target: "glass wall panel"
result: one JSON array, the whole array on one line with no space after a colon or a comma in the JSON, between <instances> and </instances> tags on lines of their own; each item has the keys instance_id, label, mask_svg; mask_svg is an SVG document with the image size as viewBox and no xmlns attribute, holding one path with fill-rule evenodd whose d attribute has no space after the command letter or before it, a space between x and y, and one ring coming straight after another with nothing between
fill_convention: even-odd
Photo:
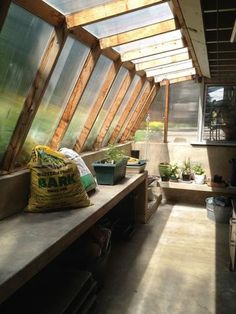
<instances>
[{"instance_id":1,"label":"glass wall panel","mask_svg":"<svg viewBox=\"0 0 236 314\"><path fill-rule=\"evenodd\" d=\"M96 101L101 88L102 87L107 74L113 62L113 61L106 57L101 55L97 63L90 79L82 96L76 111L71 121L68 129L61 143L61 147L66 147L73 148L76 142L77 137L79 136L85 123L88 116L93 107L93 106Z\"/></svg>"},{"instance_id":2,"label":"glass wall panel","mask_svg":"<svg viewBox=\"0 0 236 314\"><path fill-rule=\"evenodd\" d=\"M198 109L199 104L200 88L199 83L195 83L194 80L170 85L169 114L168 137L168 142L193 142L197 140ZM163 138L164 118L165 90L165 86L162 86L159 92L155 98L150 108L147 121L144 120L139 129L134 136L137 141L143 141L147 140L151 142L162 142Z\"/></svg>"},{"instance_id":3,"label":"glass wall panel","mask_svg":"<svg viewBox=\"0 0 236 314\"><path fill-rule=\"evenodd\" d=\"M32 149L35 145L42 144L47 145L51 139L60 119L71 94L77 79L81 71L89 52L89 48L78 41L70 37L68 37L59 58L50 80L48 86L41 103L28 135L19 159L21 164L28 161Z\"/></svg>"},{"instance_id":4,"label":"glass wall panel","mask_svg":"<svg viewBox=\"0 0 236 314\"><path fill-rule=\"evenodd\" d=\"M170 8L168 2L149 7L129 13L118 16L84 26L84 28L94 35L98 38L101 38L128 31L134 29L160 22L166 20L173 18L173 14Z\"/></svg>"},{"instance_id":5,"label":"glass wall panel","mask_svg":"<svg viewBox=\"0 0 236 314\"><path fill-rule=\"evenodd\" d=\"M204 114L203 140L211 142L215 141L218 142L236 142L236 85L222 85L214 86L210 85L206 87L205 111Z\"/></svg>"},{"instance_id":6,"label":"glass wall panel","mask_svg":"<svg viewBox=\"0 0 236 314\"><path fill-rule=\"evenodd\" d=\"M120 89L121 85L123 82L125 76L128 72L128 70L122 67L121 67L109 93L97 118L95 123L94 124L89 136L85 144L85 150L92 150L93 146L94 143L99 133L100 129L104 122L107 115L108 111Z\"/></svg>"},{"instance_id":7,"label":"glass wall panel","mask_svg":"<svg viewBox=\"0 0 236 314\"><path fill-rule=\"evenodd\" d=\"M126 128L129 123L129 121L138 105L139 101L142 96L144 92L147 87L148 84L150 84L147 80L146 82L142 88L141 91L138 96L125 122L120 131L117 139L117 142L119 142Z\"/></svg>"},{"instance_id":8,"label":"glass wall panel","mask_svg":"<svg viewBox=\"0 0 236 314\"><path fill-rule=\"evenodd\" d=\"M102 146L107 146L109 140L111 135L119 120L126 107L127 104L136 86L141 79L140 76L136 75L135 76L127 91L127 92L118 110L109 128L103 142Z\"/></svg>"},{"instance_id":9,"label":"glass wall panel","mask_svg":"<svg viewBox=\"0 0 236 314\"><path fill-rule=\"evenodd\" d=\"M96 6L97 5L104 4L110 2L111 0L66 0L60 1L62 0L44 0L44 2L45 2L57 9L57 10L62 12L63 14L67 14L71 13L85 9Z\"/></svg>"},{"instance_id":10,"label":"glass wall panel","mask_svg":"<svg viewBox=\"0 0 236 314\"><path fill-rule=\"evenodd\" d=\"M40 61L52 31L53 27L18 6L11 4L4 24L0 36L0 160L1 160L10 140L12 134L14 130L28 92L36 74Z\"/></svg>"}]
</instances>

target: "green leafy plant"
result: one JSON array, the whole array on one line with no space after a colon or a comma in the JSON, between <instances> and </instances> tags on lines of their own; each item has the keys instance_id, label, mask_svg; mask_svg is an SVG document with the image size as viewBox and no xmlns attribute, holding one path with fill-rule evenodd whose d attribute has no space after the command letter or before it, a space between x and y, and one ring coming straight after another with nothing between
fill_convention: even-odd
<instances>
[{"instance_id":1,"label":"green leafy plant","mask_svg":"<svg viewBox=\"0 0 236 314\"><path fill-rule=\"evenodd\" d=\"M200 175L205 174L205 171L200 163L197 164L193 166L193 170L195 174Z\"/></svg>"},{"instance_id":2,"label":"green leafy plant","mask_svg":"<svg viewBox=\"0 0 236 314\"><path fill-rule=\"evenodd\" d=\"M179 178L179 165L178 167L177 163L173 163L175 164L170 164L170 178L176 180Z\"/></svg>"},{"instance_id":3,"label":"green leafy plant","mask_svg":"<svg viewBox=\"0 0 236 314\"><path fill-rule=\"evenodd\" d=\"M118 162L124 159L126 156L122 150L115 145L114 144L110 144L108 147L108 149L105 153L105 157L106 163L111 163L113 164Z\"/></svg>"},{"instance_id":4,"label":"green leafy plant","mask_svg":"<svg viewBox=\"0 0 236 314\"><path fill-rule=\"evenodd\" d=\"M190 159L190 158L186 159L185 159L183 163L183 166L181 168L182 174L187 175L191 175L192 171L192 165Z\"/></svg>"}]
</instances>

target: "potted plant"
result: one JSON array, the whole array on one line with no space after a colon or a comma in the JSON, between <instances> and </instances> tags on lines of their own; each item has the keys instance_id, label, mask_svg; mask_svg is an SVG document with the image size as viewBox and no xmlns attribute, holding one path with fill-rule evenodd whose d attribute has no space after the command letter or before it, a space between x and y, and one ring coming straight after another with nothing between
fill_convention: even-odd
<instances>
[{"instance_id":1,"label":"potted plant","mask_svg":"<svg viewBox=\"0 0 236 314\"><path fill-rule=\"evenodd\" d=\"M193 166L194 176L194 180L196 184L204 184L205 182L205 171L200 163L197 164Z\"/></svg>"},{"instance_id":2,"label":"potted plant","mask_svg":"<svg viewBox=\"0 0 236 314\"><path fill-rule=\"evenodd\" d=\"M185 158L185 162L184 160L183 165L181 169L182 173L182 180L185 181L190 181L192 176L192 167L191 163L190 158L186 159Z\"/></svg>"},{"instance_id":3,"label":"potted plant","mask_svg":"<svg viewBox=\"0 0 236 314\"><path fill-rule=\"evenodd\" d=\"M170 164L166 162L161 162L159 165L159 173L162 181L169 181L170 177Z\"/></svg>"},{"instance_id":4,"label":"potted plant","mask_svg":"<svg viewBox=\"0 0 236 314\"><path fill-rule=\"evenodd\" d=\"M170 164L170 179L171 181L175 181L177 182L179 178L179 168L177 164L178 163L173 163L175 164Z\"/></svg>"},{"instance_id":5,"label":"potted plant","mask_svg":"<svg viewBox=\"0 0 236 314\"><path fill-rule=\"evenodd\" d=\"M97 161L92 164L96 174L97 182L99 184L109 185L113 185L125 177L128 158L123 152L123 151L116 146L114 145L109 145L107 150L105 153L105 158L99 161Z\"/></svg>"}]
</instances>

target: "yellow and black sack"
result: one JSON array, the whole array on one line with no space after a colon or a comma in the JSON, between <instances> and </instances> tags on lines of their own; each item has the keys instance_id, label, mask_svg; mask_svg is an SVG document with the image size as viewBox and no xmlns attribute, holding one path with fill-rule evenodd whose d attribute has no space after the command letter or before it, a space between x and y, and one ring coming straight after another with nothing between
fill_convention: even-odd
<instances>
[{"instance_id":1,"label":"yellow and black sack","mask_svg":"<svg viewBox=\"0 0 236 314\"><path fill-rule=\"evenodd\" d=\"M26 210L30 212L43 212L88 206L91 204L88 196L80 180L80 174L76 164L59 153L46 146L38 145L33 149L31 159L28 165L31 171L31 190L28 205Z\"/></svg>"}]
</instances>

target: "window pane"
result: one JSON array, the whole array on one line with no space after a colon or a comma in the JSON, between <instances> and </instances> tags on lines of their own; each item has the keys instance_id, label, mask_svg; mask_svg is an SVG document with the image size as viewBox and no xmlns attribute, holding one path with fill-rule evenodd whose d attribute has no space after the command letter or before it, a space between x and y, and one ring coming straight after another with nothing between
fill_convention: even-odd
<instances>
[{"instance_id":1,"label":"window pane","mask_svg":"<svg viewBox=\"0 0 236 314\"><path fill-rule=\"evenodd\" d=\"M179 83L170 85L169 113L168 136L168 142L191 142L196 141L197 137L198 109L199 104L200 86L199 84L191 81ZM135 135L135 140L140 141L163 142L164 116L165 92L165 86L162 86L159 92L155 98L149 110L149 121L144 121Z\"/></svg>"},{"instance_id":2,"label":"window pane","mask_svg":"<svg viewBox=\"0 0 236 314\"><path fill-rule=\"evenodd\" d=\"M206 92L205 107L204 125L203 134L203 139L209 141L236 141L236 86L207 86Z\"/></svg>"},{"instance_id":3,"label":"window pane","mask_svg":"<svg viewBox=\"0 0 236 314\"><path fill-rule=\"evenodd\" d=\"M169 41L174 40L181 39L182 37L181 32L180 30L177 30L173 31L158 35L147 38L124 44L114 47L114 51L115 50L120 53L128 51L145 47L152 45L158 44L162 44Z\"/></svg>"},{"instance_id":4,"label":"window pane","mask_svg":"<svg viewBox=\"0 0 236 314\"><path fill-rule=\"evenodd\" d=\"M118 16L84 26L84 28L94 35L98 38L101 38L124 32L135 29L152 24L156 23L173 18L173 14L170 8L168 3L160 4L140 10Z\"/></svg>"},{"instance_id":5,"label":"window pane","mask_svg":"<svg viewBox=\"0 0 236 314\"><path fill-rule=\"evenodd\" d=\"M165 87L163 86L162 85L154 100L150 108L148 113L145 117L138 130L136 131L135 136L135 141L138 142L148 141L153 142L162 142L163 140L163 131L164 125L163 121L164 111L165 91Z\"/></svg>"},{"instance_id":6,"label":"window pane","mask_svg":"<svg viewBox=\"0 0 236 314\"><path fill-rule=\"evenodd\" d=\"M94 124L90 134L85 144L85 150L91 150L101 127L107 115L108 111L114 100L116 96L116 95L119 91L120 87L123 82L123 80L128 71L128 70L122 67L121 67L109 93L103 105L103 107L98 116L95 123Z\"/></svg>"},{"instance_id":7,"label":"window pane","mask_svg":"<svg viewBox=\"0 0 236 314\"><path fill-rule=\"evenodd\" d=\"M127 91L127 92L112 122L111 125L108 130L103 142L102 146L107 146L109 140L111 135L119 120L121 116L124 111L127 104L136 86L141 79L140 76L136 75L135 76Z\"/></svg>"},{"instance_id":8,"label":"window pane","mask_svg":"<svg viewBox=\"0 0 236 314\"><path fill-rule=\"evenodd\" d=\"M139 94L129 114L126 120L126 121L122 127L119 133L117 140L118 143L121 138L129 122L129 121L138 105L139 101L147 87L147 85L151 85L150 84L147 80L146 82L143 86L140 93Z\"/></svg>"},{"instance_id":9,"label":"window pane","mask_svg":"<svg viewBox=\"0 0 236 314\"><path fill-rule=\"evenodd\" d=\"M0 35L0 161L8 145L24 103L27 94L36 74L41 58L50 36L53 28L43 21L18 6L11 4L9 11Z\"/></svg>"},{"instance_id":10,"label":"window pane","mask_svg":"<svg viewBox=\"0 0 236 314\"><path fill-rule=\"evenodd\" d=\"M20 159L21 164L28 161L32 149L35 145L42 144L47 145L51 138L59 122L59 120L64 110L80 72L89 53L89 48L73 38L68 37L64 47L61 53L48 85L47 89L41 103L28 135L21 154Z\"/></svg>"},{"instance_id":11,"label":"window pane","mask_svg":"<svg viewBox=\"0 0 236 314\"><path fill-rule=\"evenodd\" d=\"M97 98L101 88L106 78L106 75L110 68L113 62L105 56L101 55L97 63L87 86L80 101L76 111L71 121L68 129L65 135L61 144L61 147L66 147L73 148L76 142L77 137L79 136L85 123L88 116Z\"/></svg>"},{"instance_id":12,"label":"window pane","mask_svg":"<svg viewBox=\"0 0 236 314\"><path fill-rule=\"evenodd\" d=\"M110 2L111 0L67 0L62 0L64 1L58 0L45 0L43 1L54 7L59 11L60 11L64 14L67 14L82 10L88 8L98 5Z\"/></svg>"}]
</instances>

